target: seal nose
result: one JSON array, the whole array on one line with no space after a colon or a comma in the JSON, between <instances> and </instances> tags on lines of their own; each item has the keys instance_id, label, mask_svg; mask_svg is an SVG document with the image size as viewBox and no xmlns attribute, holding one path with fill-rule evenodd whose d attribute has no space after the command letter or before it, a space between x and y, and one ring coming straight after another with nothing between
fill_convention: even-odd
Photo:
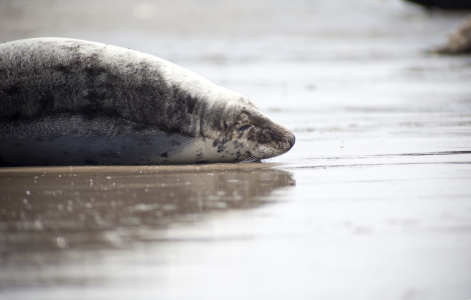
<instances>
[{"instance_id":1,"label":"seal nose","mask_svg":"<svg viewBox=\"0 0 471 300\"><path fill-rule=\"evenodd\" d=\"M291 133L291 135L288 140L288 141L290 144L290 148L287 150L289 150L294 146L295 142L295 137L293 133Z\"/></svg>"}]
</instances>

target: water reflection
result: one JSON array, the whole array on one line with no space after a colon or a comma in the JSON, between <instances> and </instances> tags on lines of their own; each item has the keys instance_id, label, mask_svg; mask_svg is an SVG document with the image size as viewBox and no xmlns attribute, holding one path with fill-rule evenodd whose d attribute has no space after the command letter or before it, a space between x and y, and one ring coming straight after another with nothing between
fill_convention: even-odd
<instances>
[{"instance_id":1,"label":"water reflection","mask_svg":"<svg viewBox=\"0 0 471 300\"><path fill-rule=\"evenodd\" d=\"M267 195L275 189L295 184L289 173L271 168L269 164L244 164L232 165L219 164L207 166L145 167L76 167L46 168L13 168L0 170L1 203L0 208L0 262L12 262L19 258L24 259L25 255L69 249L101 249L113 247L127 247L135 241L152 240L151 232L177 222L194 222L214 212L257 207L274 199L259 196Z\"/></svg>"}]
</instances>

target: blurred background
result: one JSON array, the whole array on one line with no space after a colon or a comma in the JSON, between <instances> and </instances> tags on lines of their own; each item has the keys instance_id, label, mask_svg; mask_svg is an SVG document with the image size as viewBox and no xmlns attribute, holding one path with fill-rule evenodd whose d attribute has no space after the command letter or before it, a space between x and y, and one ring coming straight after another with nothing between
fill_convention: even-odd
<instances>
[{"instance_id":1,"label":"blurred background","mask_svg":"<svg viewBox=\"0 0 471 300\"><path fill-rule=\"evenodd\" d=\"M320 108L341 109L344 105L355 106L367 100L372 106L396 106L397 96L390 93L400 94L401 101L407 101L409 97L429 97L423 94L436 89L436 81L444 85L436 97L443 96L444 89L456 91L456 85L469 79L469 59L439 58L426 52L446 43L446 36L456 28L470 11L430 9L402 0L353 0L349 1L283 0L260 0L236 2L227 0L125 1L85 1L51 0L46 1L4 0L0 4L0 41L7 41L35 37L67 37L101 42L141 51L167 59L209 79L218 84L234 90L248 97L266 113L281 110L316 110ZM310 126L294 123L291 129Z\"/></svg>"},{"instance_id":2,"label":"blurred background","mask_svg":"<svg viewBox=\"0 0 471 300\"><path fill-rule=\"evenodd\" d=\"M353 84L356 90L363 84L371 86L373 82L412 81L434 63L435 57L425 55L425 51L446 43L446 34L451 32L469 12L429 9L401 0L381 0L321 1L311 0L275 1L261 0L236 2L227 0L125 1L91 1L45 0L37 1L17 0L13 1L3 0L0 4L0 41L7 41L35 37L65 37L97 41L142 51L158 56L185 67L216 83L235 90L253 99L257 105L276 109L287 104L286 97L290 99L288 106L292 108L293 100L304 107L323 103L324 98L314 92L324 93L333 85L335 90ZM462 77L457 73L451 73L447 67L437 73L425 77L450 76ZM454 60L447 61L447 66L454 68ZM412 64L405 66L412 59L417 59ZM357 72L356 68L361 68L362 72Z\"/></svg>"}]
</instances>

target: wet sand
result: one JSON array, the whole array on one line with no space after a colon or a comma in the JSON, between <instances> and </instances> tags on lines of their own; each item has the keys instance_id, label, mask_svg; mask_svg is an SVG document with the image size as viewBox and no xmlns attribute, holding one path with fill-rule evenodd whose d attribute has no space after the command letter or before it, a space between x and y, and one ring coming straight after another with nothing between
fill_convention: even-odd
<instances>
[{"instance_id":1,"label":"wet sand","mask_svg":"<svg viewBox=\"0 0 471 300\"><path fill-rule=\"evenodd\" d=\"M0 168L0 299L150 299L469 299L471 295L471 56L452 57L431 55L425 51L445 42L445 34L459 24L466 12L428 12L399 1L245 1L234 3L227 1L162 2L84 1L79 5L69 1L53 1L39 4L21 0L0 3L0 38L6 40L43 36L64 36L108 43L143 51L167 59L247 96L266 114L295 133L297 143L289 153L260 164L226 164L181 166L25 168Z\"/></svg>"}]
</instances>

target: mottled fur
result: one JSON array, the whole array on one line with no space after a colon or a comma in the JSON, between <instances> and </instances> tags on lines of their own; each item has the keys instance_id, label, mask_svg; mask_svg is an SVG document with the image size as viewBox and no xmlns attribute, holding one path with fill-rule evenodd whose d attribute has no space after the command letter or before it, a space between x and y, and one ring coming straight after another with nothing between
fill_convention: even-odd
<instances>
[{"instance_id":1,"label":"mottled fur","mask_svg":"<svg viewBox=\"0 0 471 300\"><path fill-rule=\"evenodd\" d=\"M138 136L147 135L153 138L156 145L167 145L167 134L181 143L185 140L184 146L174 147L172 152L199 153L195 158L173 159L164 146L155 150L167 154L168 158L148 160L156 155L149 150L144 151L139 160L125 159L124 164L149 163L175 163L241 161L254 157L259 159L279 155L289 150L294 142L294 136L288 130L265 117L249 100L238 94L216 85L197 75L157 57L109 45L77 40L53 38L45 38L11 42L0 45L0 137L4 142L0 149L0 165L21 165L17 158L9 159L13 146L5 142L20 139L65 137L69 144L77 145L74 141L88 136L103 137L102 143L118 136ZM62 157L56 160L52 159L48 164L86 164ZM57 153L70 152L72 145L56 144ZM118 154L117 160L93 160L100 164L118 164L123 163ZM40 160L41 155L32 152L31 142L25 155L30 154ZM117 151L126 145L124 139L118 148L108 147L107 151ZM209 147L218 150L210 155Z\"/></svg>"}]
</instances>

